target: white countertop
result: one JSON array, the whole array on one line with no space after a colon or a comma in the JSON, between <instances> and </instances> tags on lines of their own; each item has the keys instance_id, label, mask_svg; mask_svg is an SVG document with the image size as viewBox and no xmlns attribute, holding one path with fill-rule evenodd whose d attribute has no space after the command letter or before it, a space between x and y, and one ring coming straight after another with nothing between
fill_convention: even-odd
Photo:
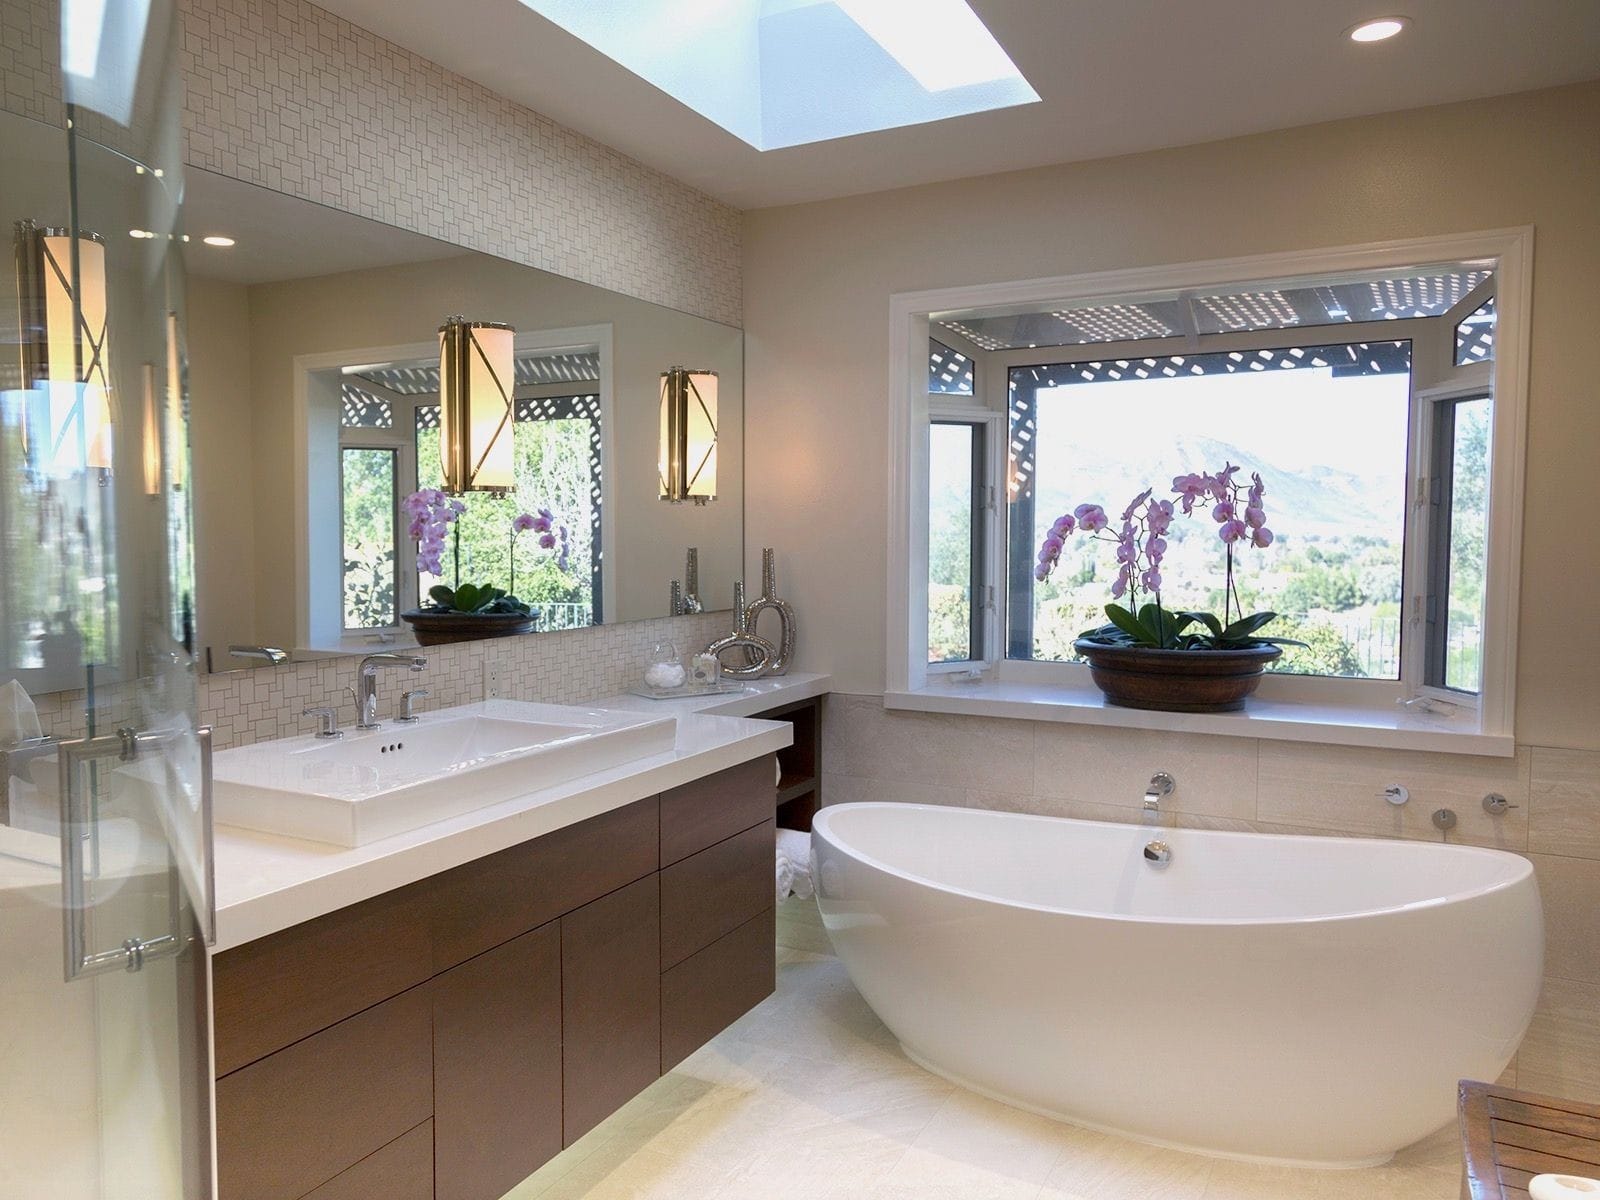
<instances>
[{"instance_id":1,"label":"white countertop","mask_svg":"<svg viewBox=\"0 0 1600 1200\"><path fill-rule=\"evenodd\" d=\"M744 692L665 700L654 699L629 693L613 695L592 702L594 707L683 716L696 713L730 716L754 716L773 709L825 694L831 690L831 675L811 673L792 673L784 676L755 680L744 684Z\"/></svg>"},{"instance_id":2,"label":"white countertop","mask_svg":"<svg viewBox=\"0 0 1600 1200\"><path fill-rule=\"evenodd\" d=\"M753 720L746 715L825 693L832 681L827 675L795 675L753 682L745 693L666 701L627 696L605 698L586 707L644 710L679 717L673 751L657 754L352 849L218 825L215 830L217 922L213 952L226 950L716 772L771 753L792 743L792 728L788 723Z\"/></svg>"}]
</instances>

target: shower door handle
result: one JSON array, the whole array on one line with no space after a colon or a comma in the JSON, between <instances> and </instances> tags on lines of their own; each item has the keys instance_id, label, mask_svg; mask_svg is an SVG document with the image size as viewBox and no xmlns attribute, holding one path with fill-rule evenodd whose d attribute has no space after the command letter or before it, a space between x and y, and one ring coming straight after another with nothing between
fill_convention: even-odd
<instances>
[{"instance_id":1,"label":"shower door handle","mask_svg":"<svg viewBox=\"0 0 1600 1200\"><path fill-rule=\"evenodd\" d=\"M89 893L84 850L92 825L84 786L85 768L92 760L114 757L122 762L136 762L143 750L169 747L185 735L177 731L137 731L125 727L113 734L66 740L60 743L60 792L61 866L64 918L64 974L67 981L117 970L138 972L148 960L180 954L186 943L180 898L181 878L174 878L169 889L169 930L154 937L129 936L114 948L91 950L88 926ZM195 731L200 753L200 816L205 844L203 858L205 904L214 904L214 866L210 846L213 812L212 729L205 725Z\"/></svg>"}]
</instances>

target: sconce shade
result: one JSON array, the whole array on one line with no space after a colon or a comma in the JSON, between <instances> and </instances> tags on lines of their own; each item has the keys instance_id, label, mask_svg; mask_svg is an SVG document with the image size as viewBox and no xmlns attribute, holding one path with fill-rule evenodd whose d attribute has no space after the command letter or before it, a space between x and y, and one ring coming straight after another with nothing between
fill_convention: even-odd
<instances>
[{"instance_id":1,"label":"sconce shade","mask_svg":"<svg viewBox=\"0 0 1600 1200\"><path fill-rule=\"evenodd\" d=\"M448 492L486 491L504 493L515 485L513 442L514 328L503 324L467 321L452 316L440 328L440 441L444 488Z\"/></svg>"},{"instance_id":2,"label":"sconce shade","mask_svg":"<svg viewBox=\"0 0 1600 1200\"><path fill-rule=\"evenodd\" d=\"M185 364L177 313L169 312L167 316L167 379L165 437L166 454L171 486L177 492L186 487L189 453L185 398Z\"/></svg>"},{"instance_id":3,"label":"sconce shade","mask_svg":"<svg viewBox=\"0 0 1600 1200\"><path fill-rule=\"evenodd\" d=\"M660 499L677 504L689 500L702 505L717 497L718 377L714 371L696 371L675 367L661 375L660 436Z\"/></svg>"},{"instance_id":4,"label":"sconce shade","mask_svg":"<svg viewBox=\"0 0 1600 1200\"><path fill-rule=\"evenodd\" d=\"M15 238L25 387L37 393L24 424L24 443L33 468L52 474L68 474L88 468L110 470L113 458L112 392L108 359L108 293L104 239L97 234L42 227L30 220L17 222Z\"/></svg>"},{"instance_id":5,"label":"sconce shade","mask_svg":"<svg viewBox=\"0 0 1600 1200\"><path fill-rule=\"evenodd\" d=\"M161 437L156 395L156 373L153 365L145 364L142 372L143 382L141 443L144 493L148 496L157 496L161 491L162 459Z\"/></svg>"}]
</instances>

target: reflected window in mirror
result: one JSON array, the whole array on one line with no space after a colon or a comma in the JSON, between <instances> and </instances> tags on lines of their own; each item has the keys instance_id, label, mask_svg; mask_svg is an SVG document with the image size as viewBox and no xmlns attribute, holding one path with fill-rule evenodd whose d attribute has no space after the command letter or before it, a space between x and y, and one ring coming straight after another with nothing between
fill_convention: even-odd
<instances>
[{"instance_id":1,"label":"reflected window in mirror","mask_svg":"<svg viewBox=\"0 0 1600 1200\"><path fill-rule=\"evenodd\" d=\"M418 489L443 487L436 366L384 366L348 373L341 386L340 441L343 548L343 627L346 634L380 636L398 631L401 612L419 606L432 586L467 581L507 586L514 578L516 595L535 608L539 631L601 624L604 562L602 551L602 428L600 394L573 386L598 382L597 353L519 355L513 433L516 487L509 493L470 492L460 497L466 509L452 527L440 576L418 570L416 548L397 516L399 499ZM529 539L511 540L509 523L516 514L548 508L568 531L566 569Z\"/></svg>"}]
</instances>

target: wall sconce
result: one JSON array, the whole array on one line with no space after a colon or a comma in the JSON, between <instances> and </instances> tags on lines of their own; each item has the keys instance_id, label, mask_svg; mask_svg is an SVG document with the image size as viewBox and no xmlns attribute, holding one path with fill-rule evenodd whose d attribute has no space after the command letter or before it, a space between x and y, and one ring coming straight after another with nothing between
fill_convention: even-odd
<instances>
[{"instance_id":1,"label":"wall sconce","mask_svg":"<svg viewBox=\"0 0 1600 1200\"><path fill-rule=\"evenodd\" d=\"M141 443L144 493L151 498L159 495L161 489L162 459L161 440L156 397L156 373L154 365L146 363L142 369L143 400Z\"/></svg>"},{"instance_id":2,"label":"wall sconce","mask_svg":"<svg viewBox=\"0 0 1600 1200\"><path fill-rule=\"evenodd\" d=\"M716 498L718 424L717 373L675 367L661 374L660 437L660 499L676 504L689 500L701 506Z\"/></svg>"},{"instance_id":3,"label":"wall sconce","mask_svg":"<svg viewBox=\"0 0 1600 1200\"><path fill-rule=\"evenodd\" d=\"M169 312L167 316L167 380L165 438L166 455L171 485L174 491L180 491L186 486L189 455L188 429L185 404L186 366L176 312Z\"/></svg>"},{"instance_id":4,"label":"wall sconce","mask_svg":"<svg viewBox=\"0 0 1600 1200\"><path fill-rule=\"evenodd\" d=\"M14 226L25 388L40 392L24 425L24 445L35 468L64 475L87 468L110 471L113 460L113 421L107 352L108 330L108 296L104 238L86 231L74 238L69 230L41 226L27 219Z\"/></svg>"},{"instance_id":5,"label":"wall sconce","mask_svg":"<svg viewBox=\"0 0 1600 1200\"><path fill-rule=\"evenodd\" d=\"M466 321L460 317L450 317L440 328L440 443L445 491L455 494L471 491L508 492L515 485L513 448L514 328L504 324Z\"/></svg>"}]
</instances>

